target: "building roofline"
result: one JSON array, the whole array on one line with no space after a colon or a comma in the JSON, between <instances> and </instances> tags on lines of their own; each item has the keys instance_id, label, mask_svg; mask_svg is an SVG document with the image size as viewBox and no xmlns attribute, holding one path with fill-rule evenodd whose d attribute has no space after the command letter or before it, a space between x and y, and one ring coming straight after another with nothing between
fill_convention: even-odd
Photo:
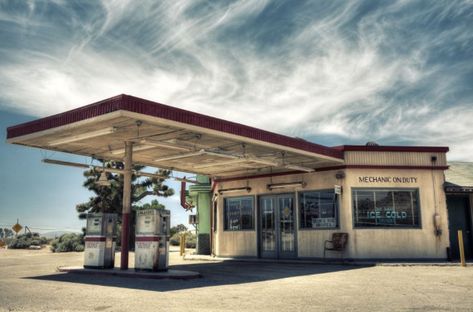
<instances>
[{"instance_id":1,"label":"building roofline","mask_svg":"<svg viewBox=\"0 0 473 312\"><path fill-rule=\"evenodd\" d=\"M354 151L377 152L415 152L436 153L445 153L449 151L449 147L441 146L386 146L356 145L344 145L340 146L335 146L331 148L341 151Z\"/></svg>"},{"instance_id":2,"label":"building roofline","mask_svg":"<svg viewBox=\"0 0 473 312\"><path fill-rule=\"evenodd\" d=\"M7 128L7 139L18 137L66 125L110 113L116 111L123 110L160 118L222 132L247 138L293 148L309 152L339 159L343 159L343 152L337 149L321 145L252 127L229 121L189 111L132 96L123 94L71 110L17 125Z\"/></svg>"},{"instance_id":3,"label":"building roofline","mask_svg":"<svg viewBox=\"0 0 473 312\"><path fill-rule=\"evenodd\" d=\"M318 168L313 171L320 172L340 170L349 169L363 169L386 170L429 170L444 171L449 169L449 166L421 166L415 165L411 166L405 165L341 165L337 166L332 166L328 167ZM283 172L271 173L249 176L237 176L214 179L213 182L216 183L230 182L240 180L244 180L264 178L280 176L293 175L304 173L300 171L291 171L287 172Z\"/></svg>"}]
</instances>

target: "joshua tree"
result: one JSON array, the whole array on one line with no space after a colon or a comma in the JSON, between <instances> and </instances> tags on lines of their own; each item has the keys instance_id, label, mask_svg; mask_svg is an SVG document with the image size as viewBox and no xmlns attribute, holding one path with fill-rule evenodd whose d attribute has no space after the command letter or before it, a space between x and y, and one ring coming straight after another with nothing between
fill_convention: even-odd
<instances>
[{"instance_id":1,"label":"joshua tree","mask_svg":"<svg viewBox=\"0 0 473 312\"><path fill-rule=\"evenodd\" d=\"M110 183L110 186L102 186L97 184L101 171L99 170L91 169L84 172L85 181L83 186L95 193L95 196L91 197L88 202L79 204L76 207L80 219L85 219L87 214L96 212L115 213L119 214L119 222L121 223L122 200L123 188L123 176L118 174L106 173L107 179ZM159 170L155 173L161 177L157 178L145 178L132 175L132 192L131 203L133 210L142 209L164 209L165 207L156 200L151 201L152 204L136 205L139 201L148 196L161 196L166 197L171 196L175 193L173 189L164 184L166 180L172 172L168 170ZM121 162L104 162L100 160L106 168L124 169L124 164ZM132 214L131 223L130 248L133 249L134 245L134 214ZM133 171L141 171L145 166L134 166Z\"/></svg>"},{"instance_id":2,"label":"joshua tree","mask_svg":"<svg viewBox=\"0 0 473 312\"><path fill-rule=\"evenodd\" d=\"M96 183L100 175L100 170L91 169L84 172L84 176L86 180L82 186L95 193L95 196L91 197L88 202L77 204L76 209L81 219L86 218L86 213L97 212L102 212L117 213L121 216L122 206L123 182L123 176L118 174L106 173L107 178L110 182L110 186L101 186ZM147 196L161 196L166 197L174 195L174 190L165 184L166 179L170 176L171 171L159 169L156 174L162 177L156 178L147 178L132 176L132 194L131 203L134 208L139 208L135 204ZM106 168L124 169L124 164L121 162L104 162ZM136 166L132 167L134 171L142 170L145 166ZM156 205L162 205L157 202Z\"/></svg>"},{"instance_id":3,"label":"joshua tree","mask_svg":"<svg viewBox=\"0 0 473 312\"><path fill-rule=\"evenodd\" d=\"M14 236L14 232L11 229L7 228L0 228L0 238L7 238L12 237Z\"/></svg>"}]
</instances>

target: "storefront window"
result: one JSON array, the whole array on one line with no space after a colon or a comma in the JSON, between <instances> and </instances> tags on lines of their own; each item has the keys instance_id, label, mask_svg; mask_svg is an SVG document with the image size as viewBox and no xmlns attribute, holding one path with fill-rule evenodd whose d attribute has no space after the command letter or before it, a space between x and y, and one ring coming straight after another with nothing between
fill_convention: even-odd
<instances>
[{"instance_id":1,"label":"storefront window","mask_svg":"<svg viewBox=\"0 0 473 312\"><path fill-rule=\"evenodd\" d=\"M249 230L254 229L254 210L253 197L240 197L236 198L224 198L224 230Z\"/></svg>"},{"instance_id":2,"label":"storefront window","mask_svg":"<svg viewBox=\"0 0 473 312\"><path fill-rule=\"evenodd\" d=\"M321 229L328 228L336 228L338 225L338 200L333 190L326 190L322 191L317 191L303 192L299 193L300 228L317 228Z\"/></svg>"},{"instance_id":3,"label":"storefront window","mask_svg":"<svg viewBox=\"0 0 473 312\"><path fill-rule=\"evenodd\" d=\"M355 227L387 227L400 228L419 227L420 212L418 201L418 189L353 189L352 194L353 198L354 222Z\"/></svg>"}]
</instances>

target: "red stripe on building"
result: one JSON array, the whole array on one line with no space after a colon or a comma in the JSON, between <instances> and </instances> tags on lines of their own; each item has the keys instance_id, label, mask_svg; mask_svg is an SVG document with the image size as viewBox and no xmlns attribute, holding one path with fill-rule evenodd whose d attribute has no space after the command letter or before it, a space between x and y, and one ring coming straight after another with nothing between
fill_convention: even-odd
<instances>
[{"instance_id":1,"label":"red stripe on building","mask_svg":"<svg viewBox=\"0 0 473 312\"><path fill-rule=\"evenodd\" d=\"M445 153L449 151L449 147L439 146L381 146L359 145L345 145L341 146L336 146L331 148L341 151L353 151L376 152L411 152L440 153Z\"/></svg>"}]
</instances>

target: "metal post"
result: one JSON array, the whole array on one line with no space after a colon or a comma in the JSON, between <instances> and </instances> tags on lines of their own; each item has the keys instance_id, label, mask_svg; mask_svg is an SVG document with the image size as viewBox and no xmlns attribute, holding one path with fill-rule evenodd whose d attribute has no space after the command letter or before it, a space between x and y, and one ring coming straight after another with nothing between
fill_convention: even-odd
<instances>
[{"instance_id":1,"label":"metal post","mask_svg":"<svg viewBox=\"0 0 473 312\"><path fill-rule=\"evenodd\" d=\"M125 142L124 172L123 175L124 179L123 192L122 221L121 244L121 257L120 270L127 270L128 268L129 245L130 227L131 199L131 189L132 167L132 151L133 142Z\"/></svg>"},{"instance_id":2,"label":"metal post","mask_svg":"<svg viewBox=\"0 0 473 312\"><path fill-rule=\"evenodd\" d=\"M183 236L181 233L180 238L180 245L179 243L180 249L180 256L184 255L183 254Z\"/></svg>"},{"instance_id":3,"label":"metal post","mask_svg":"<svg viewBox=\"0 0 473 312\"><path fill-rule=\"evenodd\" d=\"M463 237L462 230L458 230L458 238L459 248L460 256L461 266L465 267L466 266L465 257L464 248Z\"/></svg>"},{"instance_id":4,"label":"metal post","mask_svg":"<svg viewBox=\"0 0 473 312\"><path fill-rule=\"evenodd\" d=\"M180 236L180 256L183 256L185 253L186 238L186 234L184 233L183 232Z\"/></svg>"}]
</instances>

